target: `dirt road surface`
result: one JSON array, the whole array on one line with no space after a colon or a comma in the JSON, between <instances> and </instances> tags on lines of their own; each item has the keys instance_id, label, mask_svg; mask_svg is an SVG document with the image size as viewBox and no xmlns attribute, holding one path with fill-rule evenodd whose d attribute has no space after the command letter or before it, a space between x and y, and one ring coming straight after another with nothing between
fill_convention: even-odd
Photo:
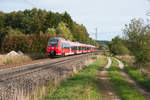
<instances>
[{"instance_id":1,"label":"dirt road surface","mask_svg":"<svg viewBox=\"0 0 150 100\"><path fill-rule=\"evenodd\" d=\"M150 100L150 93L146 91L137 84L128 74L123 71L121 71L121 74L132 86L144 96L145 96L147 100ZM117 59L115 60L117 60L119 64L119 68L122 69L124 68L124 64L120 61Z\"/></svg>"},{"instance_id":2,"label":"dirt road surface","mask_svg":"<svg viewBox=\"0 0 150 100\"><path fill-rule=\"evenodd\" d=\"M99 72L97 76L97 83L99 88L102 95L102 100L121 100L116 94L114 90L111 82L110 81L110 80L107 70L108 69L110 68L112 62L110 58L111 57L106 58L108 59L108 64L103 68L105 69L99 70Z\"/></svg>"}]
</instances>

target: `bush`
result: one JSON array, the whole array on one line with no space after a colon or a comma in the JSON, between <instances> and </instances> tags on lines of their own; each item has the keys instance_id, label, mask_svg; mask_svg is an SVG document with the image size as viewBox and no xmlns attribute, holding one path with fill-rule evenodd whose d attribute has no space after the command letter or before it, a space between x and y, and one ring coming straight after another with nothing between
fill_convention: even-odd
<instances>
[{"instance_id":1,"label":"bush","mask_svg":"<svg viewBox=\"0 0 150 100\"><path fill-rule=\"evenodd\" d=\"M131 54L128 48L126 47L125 42L124 40L118 37L116 37L109 43L109 47L111 52L116 55L126 55Z\"/></svg>"},{"instance_id":2,"label":"bush","mask_svg":"<svg viewBox=\"0 0 150 100\"><path fill-rule=\"evenodd\" d=\"M48 41L50 37L52 37L51 35L47 34L43 34L37 35L38 34L34 35L9 35L5 37L2 43L1 50L1 52L6 53L12 51L12 50L17 51L21 51L25 53L44 53L46 52L47 42Z\"/></svg>"}]
</instances>

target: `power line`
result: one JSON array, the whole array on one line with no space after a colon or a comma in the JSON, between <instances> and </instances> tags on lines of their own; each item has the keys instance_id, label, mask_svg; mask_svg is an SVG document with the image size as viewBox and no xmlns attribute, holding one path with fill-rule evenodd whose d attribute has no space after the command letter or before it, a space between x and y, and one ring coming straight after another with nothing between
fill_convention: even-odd
<instances>
[{"instance_id":1,"label":"power line","mask_svg":"<svg viewBox=\"0 0 150 100\"><path fill-rule=\"evenodd\" d=\"M89 35L94 35L93 39L95 36L95 40L99 39L98 38L98 28L95 28L95 32L91 32L89 33L93 33Z\"/></svg>"},{"instance_id":2,"label":"power line","mask_svg":"<svg viewBox=\"0 0 150 100\"><path fill-rule=\"evenodd\" d=\"M36 6L35 5L34 3L27 0L24 0L24 2L32 6Z\"/></svg>"},{"instance_id":3,"label":"power line","mask_svg":"<svg viewBox=\"0 0 150 100\"><path fill-rule=\"evenodd\" d=\"M147 12L146 15L149 16L150 16L150 12Z\"/></svg>"},{"instance_id":4,"label":"power line","mask_svg":"<svg viewBox=\"0 0 150 100\"><path fill-rule=\"evenodd\" d=\"M95 32L95 40L97 40L98 30L96 27Z\"/></svg>"}]
</instances>

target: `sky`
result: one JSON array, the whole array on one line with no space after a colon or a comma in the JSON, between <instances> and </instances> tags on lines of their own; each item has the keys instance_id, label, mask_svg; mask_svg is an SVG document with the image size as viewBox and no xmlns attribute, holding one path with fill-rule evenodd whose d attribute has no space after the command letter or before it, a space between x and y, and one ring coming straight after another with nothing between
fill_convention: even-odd
<instances>
[{"instance_id":1,"label":"sky","mask_svg":"<svg viewBox=\"0 0 150 100\"><path fill-rule=\"evenodd\" d=\"M136 18L150 19L150 16L145 15L147 14L145 13L150 12L150 0L0 0L0 11L7 12L22 10L27 9L37 8L44 9L48 11L58 12L62 13L66 11L70 14L74 21L78 22L77 23L85 25L90 35L94 40L95 38L95 30L97 27L98 31L98 35L97 39L100 40L110 40L116 36L123 36L122 31L124 27L125 24L129 24L131 19Z\"/></svg>"}]
</instances>

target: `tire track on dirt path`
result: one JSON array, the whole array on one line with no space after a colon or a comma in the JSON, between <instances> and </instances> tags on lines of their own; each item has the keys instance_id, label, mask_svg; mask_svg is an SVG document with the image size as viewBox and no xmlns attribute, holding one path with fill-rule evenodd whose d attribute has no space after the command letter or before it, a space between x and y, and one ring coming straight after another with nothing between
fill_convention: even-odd
<instances>
[{"instance_id":1,"label":"tire track on dirt path","mask_svg":"<svg viewBox=\"0 0 150 100\"><path fill-rule=\"evenodd\" d=\"M146 91L137 84L136 81L133 80L127 73L122 70L121 73L122 76L125 77L126 80L138 91L144 96L145 96L147 100L150 100L150 93ZM118 62L119 64L119 68L122 69L124 68L124 64L119 60L115 58Z\"/></svg>"},{"instance_id":2,"label":"tire track on dirt path","mask_svg":"<svg viewBox=\"0 0 150 100\"><path fill-rule=\"evenodd\" d=\"M104 68L104 69L99 71L98 73L96 82L98 87L99 87L100 91L102 95L102 100L121 100L116 94L114 89L113 88L112 83L110 81L109 74L108 76L108 71L107 71L110 67L112 63L112 59L111 61L110 57L107 57L108 63L107 64Z\"/></svg>"},{"instance_id":3,"label":"tire track on dirt path","mask_svg":"<svg viewBox=\"0 0 150 100\"><path fill-rule=\"evenodd\" d=\"M115 58L113 59L117 60L118 64L119 64L119 68L122 69L124 69L124 64L119 60Z\"/></svg>"},{"instance_id":4,"label":"tire track on dirt path","mask_svg":"<svg viewBox=\"0 0 150 100\"><path fill-rule=\"evenodd\" d=\"M112 59L111 61L110 57L107 57L108 62L106 66L104 67L107 69L109 69L112 63Z\"/></svg>"}]
</instances>

